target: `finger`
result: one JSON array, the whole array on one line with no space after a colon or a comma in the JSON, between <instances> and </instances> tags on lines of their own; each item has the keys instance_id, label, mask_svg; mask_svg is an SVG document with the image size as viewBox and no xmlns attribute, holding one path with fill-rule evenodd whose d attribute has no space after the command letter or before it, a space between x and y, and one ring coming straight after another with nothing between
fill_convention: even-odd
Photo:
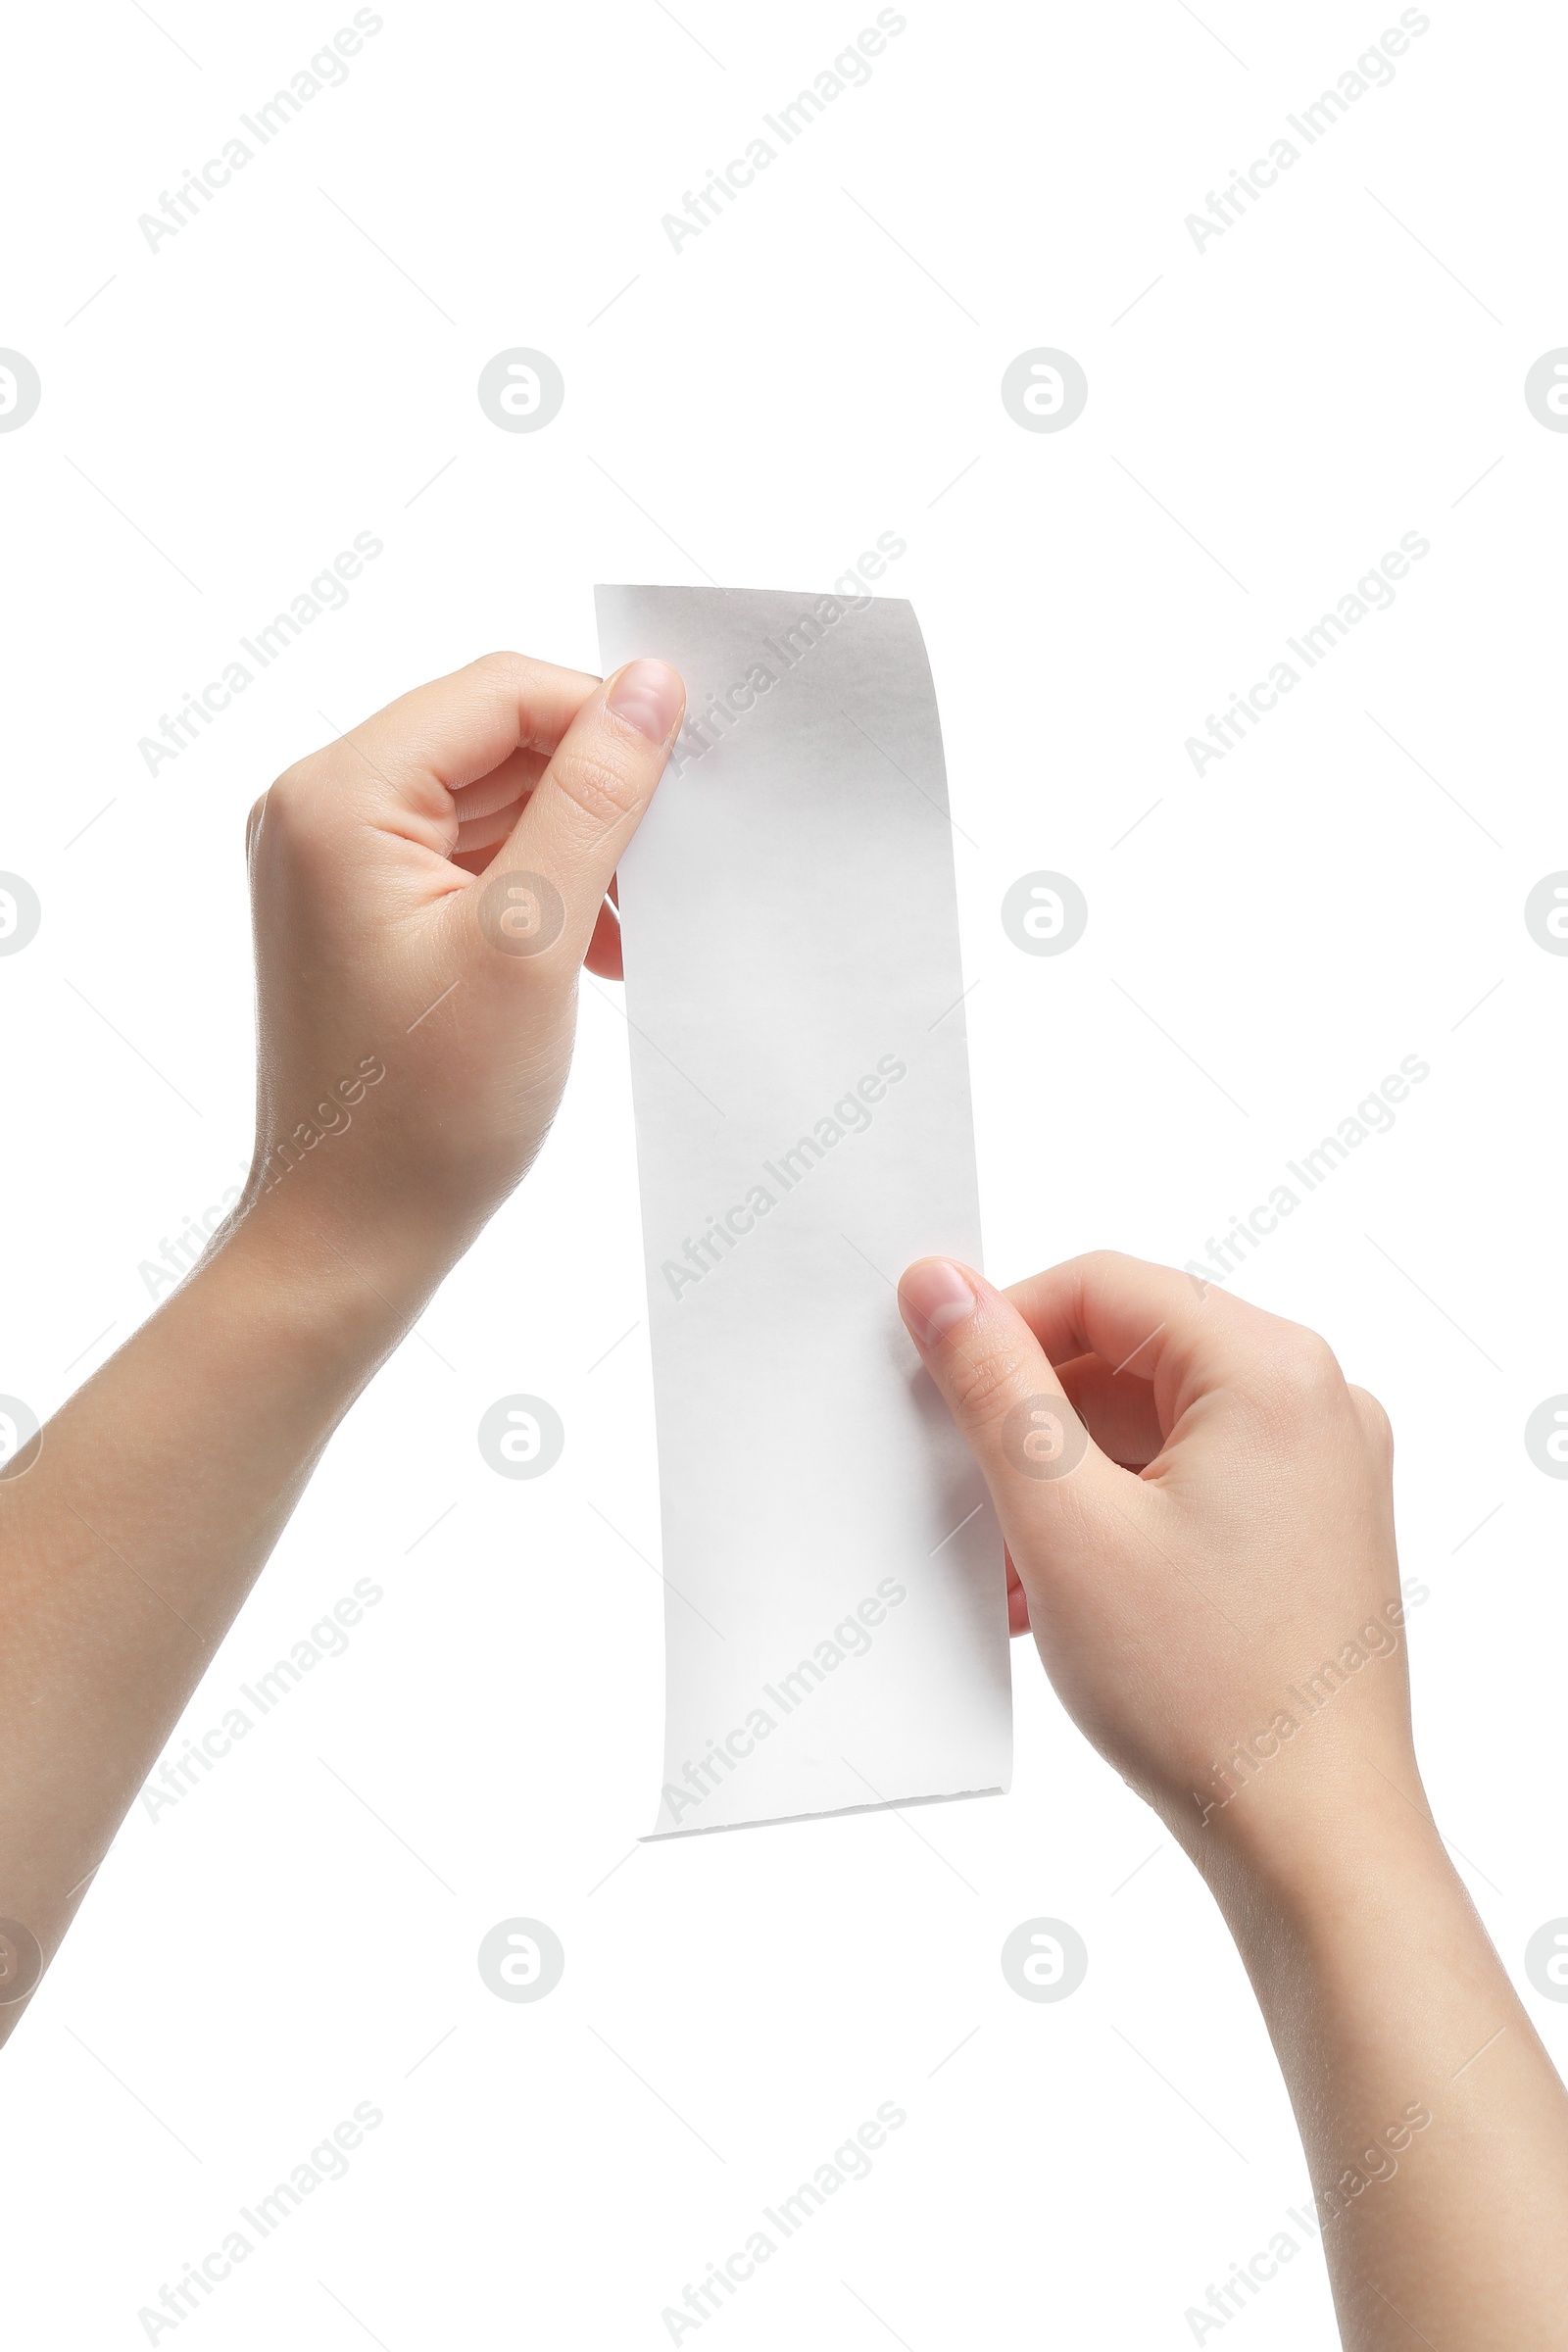
<instances>
[{"instance_id":1,"label":"finger","mask_svg":"<svg viewBox=\"0 0 1568 2352\"><path fill-rule=\"evenodd\" d=\"M521 752L547 760L557 750L583 705L601 683L591 676L510 653L496 653L404 695L300 765L303 779L319 781L324 808L410 835L445 856L454 840L454 798Z\"/></svg>"},{"instance_id":2,"label":"finger","mask_svg":"<svg viewBox=\"0 0 1568 2352\"><path fill-rule=\"evenodd\" d=\"M1386 1468L1392 1468L1395 1448L1395 1438L1392 1422L1381 1401L1364 1389L1351 1385L1348 1392L1375 1456L1382 1460Z\"/></svg>"},{"instance_id":3,"label":"finger","mask_svg":"<svg viewBox=\"0 0 1568 2352\"><path fill-rule=\"evenodd\" d=\"M580 961L601 921L601 911L619 858L633 836L658 784L684 711L684 688L677 672L662 662L642 660L626 665L588 698L567 729L495 862L497 881L508 871L543 877L564 906L564 936L571 952Z\"/></svg>"},{"instance_id":4,"label":"finger","mask_svg":"<svg viewBox=\"0 0 1568 2352\"><path fill-rule=\"evenodd\" d=\"M1062 1388L1100 1449L1118 1465L1141 1470L1160 1452L1164 1440L1154 1403L1152 1384L1130 1372L1116 1374L1096 1355L1084 1355L1055 1366Z\"/></svg>"},{"instance_id":5,"label":"finger","mask_svg":"<svg viewBox=\"0 0 1568 2352\"><path fill-rule=\"evenodd\" d=\"M502 808L511 808L514 815L543 773L549 756L536 751L519 749L511 754L499 766L471 784L459 788L453 796L460 824Z\"/></svg>"},{"instance_id":6,"label":"finger","mask_svg":"<svg viewBox=\"0 0 1568 2352\"><path fill-rule=\"evenodd\" d=\"M601 907L585 960L588 970L601 977L619 981L624 977L616 881L612 878L611 887Z\"/></svg>"},{"instance_id":7,"label":"finger","mask_svg":"<svg viewBox=\"0 0 1568 2352\"><path fill-rule=\"evenodd\" d=\"M514 801L507 805L471 817L460 815L455 855L466 856L485 850L492 850L513 833L520 810L521 803Z\"/></svg>"},{"instance_id":8,"label":"finger","mask_svg":"<svg viewBox=\"0 0 1568 2352\"><path fill-rule=\"evenodd\" d=\"M471 872L482 871L502 843L511 837L526 801L545 770L548 761L542 753L518 749L490 773L452 795L457 825L455 846L448 851L451 861Z\"/></svg>"},{"instance_id":9,"label":"finger","mask_svg":"<svg viewBox=\"0 0 1568 2352\"><path fill-rule=\"evenodd\" d=\"M1042 1566L1042 1546L1052 1566L1087 1568L1109 1547L1120 1548L1116 1524L1150 1501L1150 1490L1104 1457L1076 1415L1040 1343L1009 1299L969 1270L941 1258L920 1260L905 1272L898 1294L903 1318L987 1480L1009 1550L1024 1575Z\"/></svg>"},{"instance_id":10,"label":"finger","mask_svg":"<svg viewBox=\"0 0 1568 2352\"><path fill-rule=\"evenodd\" d=\"M1015 1638L1028 1633L1031 1629L1027 1597L1017 1574L1010 1552L1004 1546L1007 1585L1008 1624L1009 1635Z\"/></svg>"},{"instance_id":11,"label":"finger","mask_svg":"<svg viewBox=\"0 0 1568 2352\"><path fill-rule=\"evenodd\" d=\"M1161 1432L1167 1437L1181 1413L1200 1396L1231 1384L1245 1384L1272 1344L1298 1328L1185 1273L1109 1251L1098 1251L1037 1274L1010 1287L1006 1295L1053 1362L1062 1363L1089 1352L1101 1358L1114 1376L1131 1372L1150 1383Z\"/></svg>"}]
</instances>

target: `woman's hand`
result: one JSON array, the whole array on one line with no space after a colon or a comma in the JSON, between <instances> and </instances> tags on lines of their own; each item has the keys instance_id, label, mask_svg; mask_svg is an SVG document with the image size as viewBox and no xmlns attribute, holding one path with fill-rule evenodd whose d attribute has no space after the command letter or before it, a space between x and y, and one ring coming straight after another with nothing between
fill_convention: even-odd
<instances>
[{"instance_id":1,"label":"woman's hand","mask_svg":"<svg viewBox=\"0 0 1568 2352\"><path fill-rule=\"evenodd\" d=\"M633 662L609 682L497 654L407 697L283 776L252 812L250 835L260 1006L257 1155L244 1199L190 1276L7 1466L0 1487L0 1921L11 1922L0 2020L3 2042L130 1804L285 1523L337 1423L458 1254L532 1161L555 1113L570 1057L578 966L619 972L618 939L605 903L616 862L654 793L683 704L679 677L659 662Z\"/></svg>"},{"instance_id":2,"label":"woman's hand","mask_svg":"<svg viewBox=\"0 0 1568 2352\"><path fill-rule=\"evenodd\" d=\"M607 683L504 652L413 692L284 773L251 811L249 846L258 971L258 1127L253 1174L229 1227L253 1217L373 1261L372 1280L411 1296L437 1281L530 1165L554 1118L570 1059L579 967L619 976L619 937L610 893L614 867L651 799L684 710L679 676L659 662L634 662Z\"/></svg>"},{"instance_id":3,"label":"woman's hand","mask_svg":"<svg viewBox=\"0 0 1568 2352\"><path fill-rule=\"evenodd\" d=\"M1005 1294L942 1259L910 1267L900 1290L905 1319L986 1474L1041 1655L1061 1698L1096 1745L1159 1813L1209 1880L1256 1990L1295 2106L1345 2344L1355 2352L1400 2352L1421 2341L1453 2352L1568 2344L1568 2099L1446 1856L1422 1790L1411 1740L1387 1418L1313 1334L1172 1271L1102 1252L1040 1274ZM1185 2316L1198 2341L1241 2314L1249 2298L1233 2281Z\"/></svg>"},{"instance_id":4,"label":"woman's hand","mask_svg":"<svg viewBox=\"0 0 1568 2352\"><path fill-rule=\"evenodd\" d=\"M1202 1865L1231 1847L1283 1867L1304 1819L1343 1818L1383 1781L1424 1805L1414 1759L1391 1491L1392 1439L1386 1414L1370 1396L1348 1385L1330 1349L1316 1335L1176 1272L1102 1252L1042 1273L1004 1293L940 1260L921 1261L903 1280L904 1317L988 1476L1015 1574L1014 1629L1025 1608L1048 1672L1079 1725Z\"/></svg>"}]
</instances>

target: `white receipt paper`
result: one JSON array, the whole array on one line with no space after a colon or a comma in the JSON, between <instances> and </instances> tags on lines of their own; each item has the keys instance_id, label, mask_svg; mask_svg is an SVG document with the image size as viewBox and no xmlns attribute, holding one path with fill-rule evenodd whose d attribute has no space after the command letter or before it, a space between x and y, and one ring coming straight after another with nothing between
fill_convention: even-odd
<instances>
[{"instance_id":1,"label":"white receipt paper","mask_svg":"<svg viewBox=\"0 0 1568 2352\"><path fill-rule=\"evenodd\" d=\"M618 877L661 1480L666 1647L665 1779L654 1837L1002 1790L1010 1782L1010 1677L1002 1540L984 1484L900 1321L895 1285L909 1260L940 1251L979 1264L980 1233L951 829L937 708L920 631L907 602L701 588L606 586L595 591L604 671L644 655L673 662L688 686L688 722Z\"/></svg>"}]
</instances>

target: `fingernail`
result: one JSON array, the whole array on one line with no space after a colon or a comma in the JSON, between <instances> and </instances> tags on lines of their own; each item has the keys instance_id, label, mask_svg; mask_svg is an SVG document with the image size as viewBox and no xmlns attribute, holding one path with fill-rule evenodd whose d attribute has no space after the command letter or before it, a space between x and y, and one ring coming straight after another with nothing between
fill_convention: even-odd
<instances>
[{"instance_id":1,"label":"fingernail","mask_svg":"<svg viewBox=\"0 0 1568 2352\"><path fill-rule=\"evenodd\" d=\"M910 1328L921 1343L928 1346L975 1311L977 1297L959 1268L950 1261L937 1259L923 1262L906 1272L900 1287L900 1302Z\"/></svg>"},{"instance_id":2,"label":"fingernail","mask_svg":"<svg viewBox=\"0 0 1568 2352\"><path fill-rule=\"evenodd\" d=\"M606 706L652 742L662 743L669 734L683 706L684 690L680 676L671 666L657 661L639 660L625 666L612 681Z\"/></svg>"}]
</instances>

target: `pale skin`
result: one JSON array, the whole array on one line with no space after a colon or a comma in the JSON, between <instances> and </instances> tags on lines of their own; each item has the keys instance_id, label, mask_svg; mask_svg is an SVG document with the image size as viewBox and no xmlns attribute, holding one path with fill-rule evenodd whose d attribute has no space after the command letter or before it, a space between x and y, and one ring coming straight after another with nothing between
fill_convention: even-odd
<instances>
[{"instance_id":1,"label":"pale skin","mask_svg":"<svg viewBox=\"0 0 1568 2352\"><path fill-rule=\"evenodd\" d=\"M48 1959L344 1413L541 1148L566 1080L580 969L620 974L612 878L657 785L683 710L680 679L659 663L634 663L608 682L502 654L413 693L284 775L252 812L249 840L258 973L258 1138L247 1192L192 1275L0 1476L0 1910ZM1411 1743L1385 1418L1313 1336L1161 1269L1107 1255L1053 1270L1004 1295L943 1260L909 1269L901 1294L906 1324L989 1479L1010 1552L1014 1630L1030 1628L1065 1705L1203 1871L1242 1951L1291 2087L1316 2191L1360 2178L1323 2232L1346 2345L1461 2352L1568 2343L1568 2101L1431 1827ZM1021 1452L1006 1414L1044 1398L1071 1445L1078 1406L1090 1443L1070 1474L1040 1476L1041 1431ZM1288 1694L1371 1625L1383 1629L1326 1702L1282 1737ZM28 1947L0 1948L0 2038L22 2015ZM1214 1768L1260 1739L1230 1781Z\"/></svg>"},{"instance_id":2,"label":"pale skin","mask_svg":"<svg viewBox=\"0 0 1568 2352\"><path fill-rule=\"evenodd\" d=\"M906 1273L900 1294L906 1324L986 1475L1008 1547L1013 1630L1030 1629L1058 1694L1088 1737L1157 1814L1202 1873L1238 1944L1286 2076L1316 2194L1343 2342L1354 2352L1475 2352L1568 2346L1568 2096L1477 1917L1433 1822L1413 1749L1386 1416L1313 1334L1173 1271L1105 1252L1061 1265L1003 1292L947 1260L923 1260ZM1226 2322L1247 2305L1214 2303Z\"/></svg>"},{"instance_id":3,"label":"pale skin","mask_svg":"<svg viewBox=\"0 0 1568 2352\"><path fill-rule=\"evenodd\" d=\"M0 2037L22 2014L14 1995L37 1950L51 1956L119 1825L272 1548L336 1424L534 1157L555 1115L569 1065L580 968L619 975L619 930L606 903L617 860L652 796L684 707L679 675L660 663L632 663L608 683L505 653L412 693L280 778L252 811L248 834L258 978L258 1109L255 1159L243 1198L195 1271L0 1476L0 1915L25 1932L0 1950ZM505 874L533 877L509 899Z\"/></svg>"}]
</instances>

